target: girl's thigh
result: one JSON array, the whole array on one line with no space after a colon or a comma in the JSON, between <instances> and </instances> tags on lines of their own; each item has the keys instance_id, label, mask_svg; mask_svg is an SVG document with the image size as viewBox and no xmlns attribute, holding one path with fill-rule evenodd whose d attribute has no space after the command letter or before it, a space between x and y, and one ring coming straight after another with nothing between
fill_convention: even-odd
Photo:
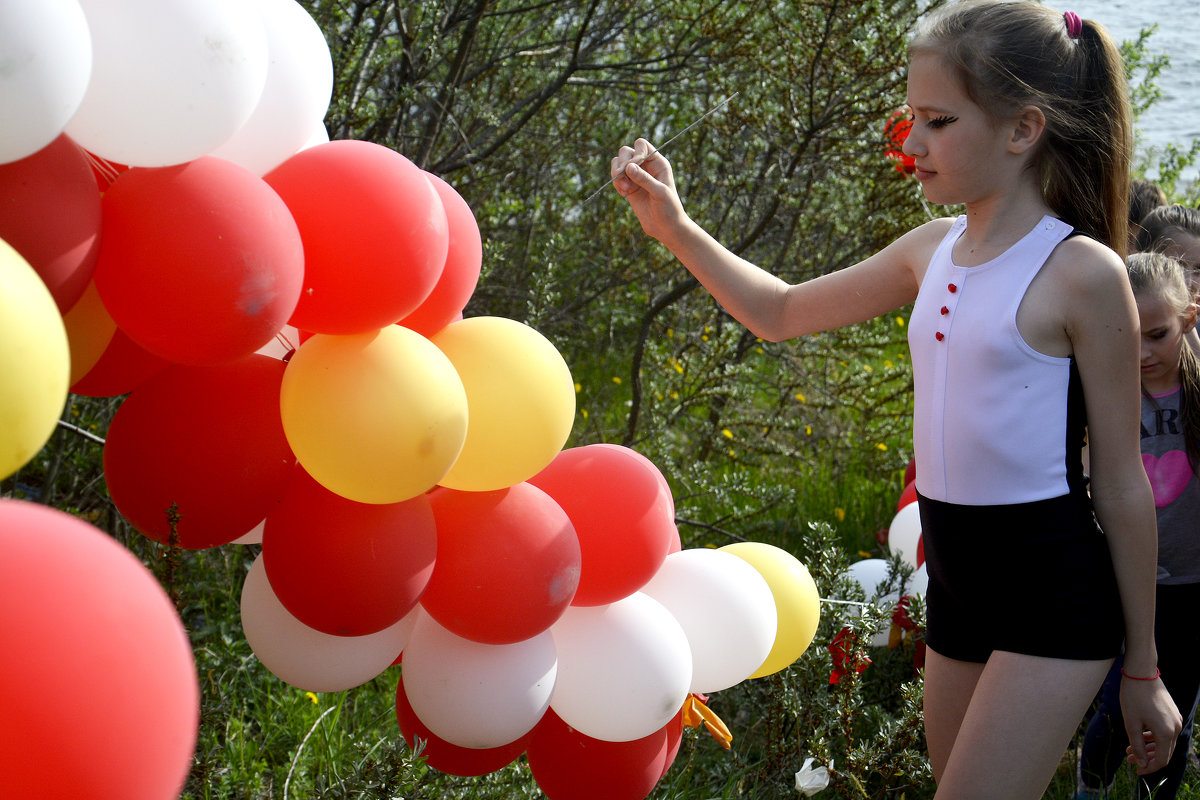
<instances>
[{"instance_id":1,"label":"girl's thigh","mask_svg":"<svg viewBox=\"0 0 1200 800\"><path fill-rule=\"evenodd\" d=\"M1106 675L1112 660L1082 661L1037 657L997 650L982 669L955 732L940 777L937 796L958 800L973 799L1019 800L1041 798L1085 712ZM935 687L934 699L953 696L953 691Z\"/></svg>"}]
</instances>

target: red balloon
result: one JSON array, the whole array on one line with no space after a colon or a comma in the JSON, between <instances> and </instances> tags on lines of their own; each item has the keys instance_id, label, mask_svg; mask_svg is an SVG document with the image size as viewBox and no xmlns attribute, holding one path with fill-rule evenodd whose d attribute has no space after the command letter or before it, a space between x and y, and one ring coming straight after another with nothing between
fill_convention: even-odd
<instances>
[{"instance_id":1,"label":"red balloon","mask_svg":"<svg viewBox=\"0 0 1200 800\"><path fill-rule=\"evenodd\" d=\"M917 497L917 491L915 485L915 481L906 484L898 501L896 509L898 511L908 504L916 501Z\"/></svg>"},{"instance_id":2,"label":"red balloon","mask_svg":"<svg viewBox=\"0 0 1200 800\"><path fill-rule=\"evenodd\" d=\"M484 644L510 644L528 639L548 629L569 606L579 582L581 559L580 545L568 515L548 494L526 482L498 491L472 492L440 488L428 494L438 529L437 562L420 604L432 617L453 634Z\"/></svg>"},{"instance_id":3,"label":"red balloon","mask_svg":"<svg viewBox=\"0 0 1200 800\"><path fill-rule=\"evenodd\" d=\"M420 721L408 700L401 675L396 694L396 713L401 732L410 748L416 750L420 739L421 755L431 767L448 774L466 777L474 777L484 775L505 767L525 751L532 732L509 744L494 748L476 749L462 747L448 742L434 734Z\"/></svg>"},{"instance_id":4,"label":"red balloon","mask_svg":"<svg viewBox=\"0 0 1200 800\"><path fill-rule=\"evenodd\" d=\"M530 769L542 792L551 800L641 800L647 796L670 767L676 757L682 736L682 718L679 714L661 729L643 738L624 742L613 742L591 738L571 728L553 712L549 710L533 731L526 751Z\"/></svg>"},{"instance_id":5,"label":"red balloon","mask_svg":"<svg viewBox=\"0 0 1200 800\"><path fill-rule=\"evenodd\" d=\"M458 192L440 177L426 171L425 175L439 195L447 216L448 226L448 251L444 268L432 291L419 307L398 323L429 337L459 317L476 288L481 271L482 253L481 235L473 212Z\"/></svg>"},{"instance_id":6,"label":"red balloon","mask_svg":"<svg viewBox=\"0 0 1200 800\"><path fill-rule=\"evenodd\" d=\"M99 189L84 151L64 134L36 153L18 161L0 164L0 236L26 259L46 284L61 312L68 311L82 295L92 277L100 245L101 203Z\"/></svg>"},{"instance_id":7,"label":"red balloon","mask_svg":"<svg viewBox=\"0 0 1200 800\"><path fill-rule=\"evenodd\" d=\"M584 606L609 604L637 591L656 573L678 536L674 521L673 501L661 475L647 459L629 448L608 444L594 444L562 450L543 471L528 480L556 500L571 519L579 539L582 553L582 570L573 605Z\"/></svg>"},{"instance_id":8,"label":"red balloon","mask_svg":"<svg viewBox=\"0 0 1200 800\"><path fill-rule=\"evenodd\" d=\"M4 615L0 640L0 683L6 690L0 721L0 785L4 796L26 799L76 797L159 800L180 795L191 765L199 719L199 690L191 648L177 612L156 579L126 548L86 522L53 509L26 502L0 499L0 606Z\"/></svg>"},{"instance_id":9,"label":"red balloon","mask_svg":"<svg viewBox=\"0 0 1200 800\"><path fill-rule=\"evenodd\" d=\"M104 469L109 492L118 510L141 534L167 544L172 536L168 512L173 506L178 516L176 528L177 543L184 548L197 549L229 543L257 525L280 500L297 463L284 436L278 399L285 363L267 356L253 355L230 364L210 367L173 366L146 381L121 404L110 427L104 450Z\"/></svg>"},{"instance_id":10,"label":"red balloon","mask_svg":"<svg viewBox=\"0 0 1200 800\"><path fill-rule=\"evenodd\" d=\"M307 626L331 635L354 636L372 634L394 624L414 608L429 581L438 547L434 517L425 494L399 503L377 505L356 502L332 493L299 467L281 504L266 516L263 537L263 560L270 585L289 612Z\"/></svg>"},{"instance_id":11,"label":"red balloon","mask_svg":"<svg viewBox=\"0 0 1200 800\"><path fill-rule=\"evenodd\" d=\"M416 310L433 289L447 261L449 230L447 216L436 190L420 168L394 150L370 142L354 140L335 140L300 151L264 176L290 208L303 238L305 265L303 291L290 322L298 328L316 333L343 334L365 333L394 323Z\"/></svg>"},{"instance_id":12,"label":"red balloon","mask_svg":"<svg viewBox=\"0 0 1200 800\"><path fill-rule=\"evenodd\" d=\"M914 481L916 477L916 463L915 458L910 460L905 469L904 482L906 486Z\"/></svg>"},{"instance_id":13,"label":"red balloon","mask_svg":"<svg viewBox=\"0 0 1200 800\"><path fill-rule=\"evenodd\" d=\"M897 171L910 175L916 171L914 158L903 153L902 148L912 126L910 112L904 108L895 110L889 117L884 126L884 134L889 146L885 155L893 161Z\"/></svg>"},{"instance_id":14,"label":"red balloon","mask_svg":"<svg viewBox=\"0 0 1200 800\"><path fill-rule=\"evenodd\" d=\"M71 392L88 397L112 397L133 391L155 375L172 366L172 362L150 353L134 342L118 327L113 334L111 340L94 366L69 388Z\"/></svg>"},{"instance_id":15,"label":"red balloon","mask_svg":"<svg viewBox=\"0 0 1200 800\"><path fill-rule=\"evenodd\" d=\"M228 362L253 353L279 332L297 304L304 272L303 247L298 230L285 204L262 179L243 167L215 157L203 157L186 164L159 168L133 168L119 175L103 197L103 234L95 274L96 288L114 320L134 341L154 354L179 363L199 365Z\"/></svg>"}]
</instances>

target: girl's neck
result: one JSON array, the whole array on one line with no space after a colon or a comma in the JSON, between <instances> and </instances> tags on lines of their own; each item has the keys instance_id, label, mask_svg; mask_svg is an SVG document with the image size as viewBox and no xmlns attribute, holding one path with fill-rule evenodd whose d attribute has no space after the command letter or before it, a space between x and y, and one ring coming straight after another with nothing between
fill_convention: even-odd
<instances>
[{"instance_id":1,"label":"girl's neck","mask_svg":"<svg viewBox=\"0 0 1200 800\"><path fill-rule=\"evenodd\" d=\"M967 228L960 241L961 250L956 249L956 256L961 257L965 266L968 262L981 263L1006 250L1030 232L1043 217L1053 213L1035 187L1022 183L1016 190L997 193L966 204Z\"/></svg>"},{"instance_id":2,"label":"girl's neck","mask_svg":"<svg viewBox=\"0 0 1200 800\"><path fill-rule=\"evenodd\" d=\"M1143 392L1154 398L1161 398L1172 394L1181 388L1180 374L1177 370L1172 376L1164 376L1158 380L1147 381L1143 380L1142 385Z\"/></svg>"}]
</instances>

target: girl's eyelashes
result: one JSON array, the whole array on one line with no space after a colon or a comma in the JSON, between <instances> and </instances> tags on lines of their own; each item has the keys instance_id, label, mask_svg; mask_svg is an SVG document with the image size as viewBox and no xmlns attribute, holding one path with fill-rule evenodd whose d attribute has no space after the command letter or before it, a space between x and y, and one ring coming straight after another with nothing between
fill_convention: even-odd
<instances>
[{"instance_id":1,"label":"girl's eyelashes","mask_svg":"<svg viewBox=\"0 0 1200 800\"><path fill-rule=\"evenodd\" d=\"M929 119L926 124L930 127L936 129L942 128L951 123L957 121L958 117L951 115L945 115ZM906 106L907 118L910 122L916 122L916 113L910 108Z\"/></svg>"}]
</instances>

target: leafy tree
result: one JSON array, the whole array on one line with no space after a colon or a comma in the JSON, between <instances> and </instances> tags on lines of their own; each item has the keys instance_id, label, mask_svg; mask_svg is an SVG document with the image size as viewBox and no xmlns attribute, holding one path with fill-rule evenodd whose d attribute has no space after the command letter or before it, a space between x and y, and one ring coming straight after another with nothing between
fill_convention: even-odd
<instances>
[{"instance_id":1,"label":"leafy tree","mask_svg":"<svg viewBox=\"0 0 1200 800\"><path fill-rule=\"evenodd\" d=\"M798 343L770 345L758 341L724 314L666 252L646 237L613 191L584 202L607 178L607 163L618 147L641 134L660 144L730 96L730 102L670 146L692 214L734 251L793 281L848 265L881 247L924 216L916 188L883 157L883 122L904 100L905 43L919 13L916 0L695 1L658 4L586 1L415 3L313 1L309 9L327 31L334 57L337 99L328 119L331 136L369 139L393 147L455 186L475 211L485 242L484 276L467 312L522 319L555 341L580 383L580 417L574 442L620 441L647 453L671 478L686 515L695 503L716 527L790 501L789 479L774 468L827 462L830 452L879 478L904 463L908 373L901 357L903 328L893 320ZM772 481L759 480L759 469L777 474Z\"/></svg>"}]
</instances>

